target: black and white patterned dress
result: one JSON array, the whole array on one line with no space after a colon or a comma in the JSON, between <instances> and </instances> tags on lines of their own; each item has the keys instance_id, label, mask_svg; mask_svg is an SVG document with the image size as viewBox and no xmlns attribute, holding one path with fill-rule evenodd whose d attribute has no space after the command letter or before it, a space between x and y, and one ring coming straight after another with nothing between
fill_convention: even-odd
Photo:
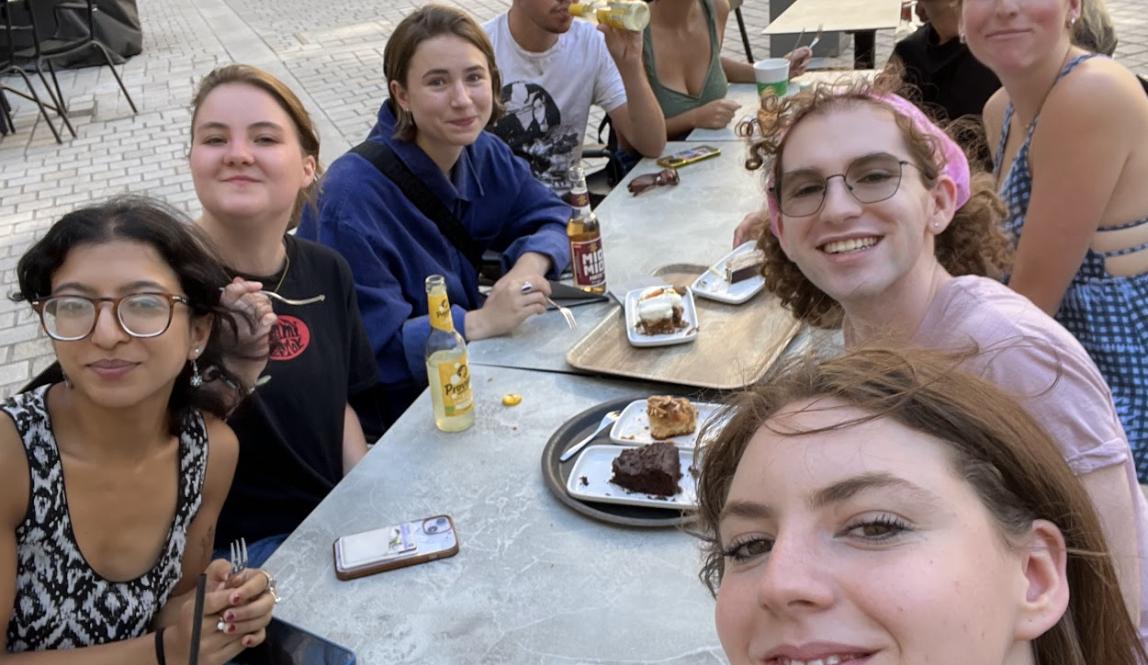
<instances>
[{"instance_id":1,"label":"black and white patterned dress","mask_svg":"<svg viewBox=\"0 0 1148 665\"><path fill-rule=\"evenodd\" d=\"M49 385L12 397L1 407L13 420L25 446L30 473L30 499L27 514L15 532L17 543L16 598L7 631L7 649L11 652L38 651L84 647L144 636L155 614L166 603L180 578L188 528L201 504L207 457L207 433L202 416L196 411L185 420L179 440L179 491L176 510L162 553L153 567L135 580L124 582L108 581L90 567L76 543L68 509L61 461L44 398Z\"/></svg>"}]
</instances>

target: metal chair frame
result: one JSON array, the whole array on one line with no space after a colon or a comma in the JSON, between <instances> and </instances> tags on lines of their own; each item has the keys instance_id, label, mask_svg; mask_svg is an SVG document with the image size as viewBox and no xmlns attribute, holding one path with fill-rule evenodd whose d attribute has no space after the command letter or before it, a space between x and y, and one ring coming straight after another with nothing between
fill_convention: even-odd
<instances>
[{"instance_id":1,"label":"metal chair frame","mask_svg":"<svg viewBox=\"0 0 1148 665\"><path fill-rule=\"evenodd\" d=\"M3 92L8 92L35 103L57 143L62 143L61 136L52 122L47 112L48 108L55 111L64 121L74 137L75 133L65 115L61 111L58 103L41 71L38 73L52 103L47 103L42 100L25 70L16 64L15 35L18 29L13 24L8 0L0 0L0 16L3 22L3 42L0 46L0 77L17 74L22 78L28 90L27 94L8 85L0 84L0 111L8 131L15 132L15 126L8 106L3 96Z\"/></svg>"}]
</instances>

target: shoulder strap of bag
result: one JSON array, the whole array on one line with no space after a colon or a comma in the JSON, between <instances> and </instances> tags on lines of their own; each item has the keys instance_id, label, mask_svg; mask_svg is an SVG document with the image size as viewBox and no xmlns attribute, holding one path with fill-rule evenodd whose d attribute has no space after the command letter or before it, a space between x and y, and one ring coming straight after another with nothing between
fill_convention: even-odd
<instances>
[{"instance_id":1,"label":"shoulder strap of bag","mask_svg":"<svg viewBox=\"0 0 1148 665\"><path fill-rule=\"evenodd\" d=\"M362 156L399 187L407 198L428 218L435 223L439 230L467 259L477 270L481 267L483 250L477 244L454 214L419 180L411 172L390 147L385 144L367 140L354 147L351 151Z\"/></svg>"}]
</instances>

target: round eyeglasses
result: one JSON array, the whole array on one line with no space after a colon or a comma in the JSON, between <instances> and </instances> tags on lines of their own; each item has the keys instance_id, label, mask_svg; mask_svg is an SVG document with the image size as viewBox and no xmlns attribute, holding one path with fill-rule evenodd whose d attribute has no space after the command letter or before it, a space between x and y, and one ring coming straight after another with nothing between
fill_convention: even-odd
<instances>
[{"instance_id":1,"label":"round eyeglasses","mask_svg":"<svg viewBox=\"0 0 1148 665\"><path fill-rule=\"evenodd\" d=\"M771 188L777 197L782 214L792 217L807 217L818 213L823 206L831 179L841 177L847 190L854 199L863 204L877 203L890 198L898 191L905 165L917 167L913 162L888 156L862 158L850 164L845 172L826 176L810 171L801 171L785 174L780 184Z\"/></svg>"},{"instance_id":2,"label":"round eyeglasses","mask_svg":"<svg viewBox=\"0 0 1148 665\"><path fill-rule=\"evenodd\" d=\"M170 327L175 303L190 304L186 296L155 292L157 293L136 293L114 298L104 297L98 298L76 295L51 296L31 303L39 315L45 332L53 339L59 341L74 341L86 338L93 332L97 321L100 303L111 302L119 326L130 336L138 338L149 338L161 335Z\"/></svg>"}]
</instances>

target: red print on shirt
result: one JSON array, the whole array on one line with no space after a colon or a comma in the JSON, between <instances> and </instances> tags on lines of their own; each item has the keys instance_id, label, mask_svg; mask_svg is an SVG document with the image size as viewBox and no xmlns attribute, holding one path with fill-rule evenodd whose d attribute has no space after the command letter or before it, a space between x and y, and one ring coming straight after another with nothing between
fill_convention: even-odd
<instances>
[{"instance_id":1,"label":"red print on shirt","mask_svg":"<svg viewBox=\"0 0 1148 665\"><path fill-rule=\"evenodd\" d=\"M310 332L308 327L301 319L287 315L278 315L278 319L271 332L271 347L270 360L285 361L295 358L301 354L308 348L310 341Z\"/></svg>"}]
</instances>

